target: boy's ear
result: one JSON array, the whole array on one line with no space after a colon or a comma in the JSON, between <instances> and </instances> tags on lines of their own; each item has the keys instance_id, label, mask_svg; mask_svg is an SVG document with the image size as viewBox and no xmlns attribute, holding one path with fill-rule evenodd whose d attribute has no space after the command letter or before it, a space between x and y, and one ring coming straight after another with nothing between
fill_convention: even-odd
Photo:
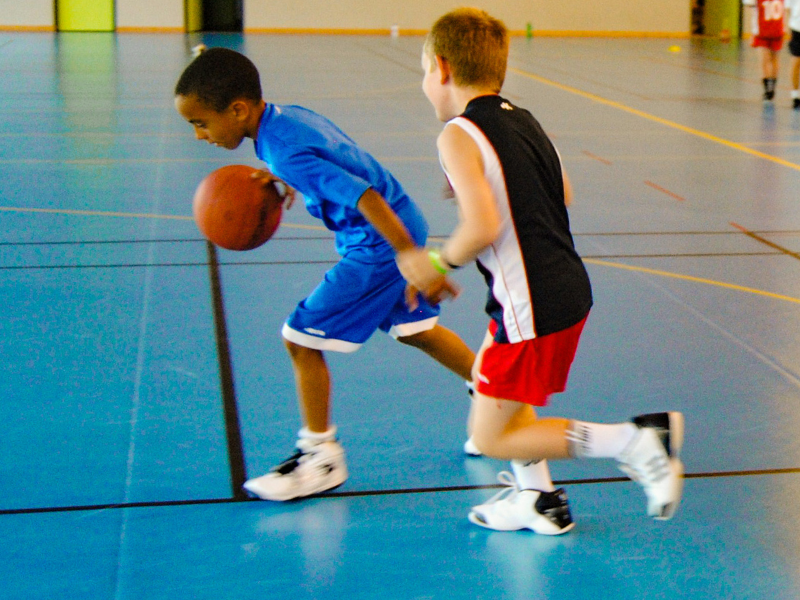
<instances>
[{"instance_id":1,"label":"boy's ear","mask_svg":"<svg viewBox=\"0 0 800 600\"><path fill-rule=\"evenodd\" d=\"M242 121L246 120L249 116L251 109L250 105L243 100L234 100L231 104L229 108L233 113L236 118Z\"/></svg>"},{"instance_id":2,"label":"boy's ear","mask_svg":"<svg viewBox=\"0 0 800 600\"><path fill-rule=\"evenodd\" d=\"M451 78L452 74L449 63L446 58L437 55L435 57L436 65L440 73L440 83L445 84L449 82Z\"/></svg>"}]
</instances>

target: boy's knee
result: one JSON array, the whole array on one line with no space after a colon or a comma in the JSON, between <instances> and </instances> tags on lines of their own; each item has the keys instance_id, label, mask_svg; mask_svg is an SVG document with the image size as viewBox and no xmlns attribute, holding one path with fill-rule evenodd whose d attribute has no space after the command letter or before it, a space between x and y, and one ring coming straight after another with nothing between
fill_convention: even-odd
<instances>
[{"instance_id":1,"label":"boy's knee","mask_svg":"<svg viewBox=\"0 0 800 600\"><path fill-rule=\"evenodd\" d=\"M433 330L428 330L420 332L411 335L398 337L396 338L400 343L417 348L423 348L431 345L433 337L431 333Z\"/></svg>"},{"instance_id":2,"label":"boy's knee","mask_svg":"<svg viewBox=\"0 0 800 600\"><path fill-rule=\"evenodd\" d=\"M503 446L498 437L480 428L473 425L473 429L471 434L471 438L476 447L480 450L481 453L488 457L501 459L505 458L503 454Z\"/></svg>"},{"instance_id":3,"label":"boy's knee","mask_svg":"<svg viewBox=\"0 0 800 600\"><path fill-rule=\"evenodd\" d=\"M290 356L294 358L300 356L310 353L318 351L295 343L283 337L283 342L286 349Z\"/></svg>"}]
</instances>

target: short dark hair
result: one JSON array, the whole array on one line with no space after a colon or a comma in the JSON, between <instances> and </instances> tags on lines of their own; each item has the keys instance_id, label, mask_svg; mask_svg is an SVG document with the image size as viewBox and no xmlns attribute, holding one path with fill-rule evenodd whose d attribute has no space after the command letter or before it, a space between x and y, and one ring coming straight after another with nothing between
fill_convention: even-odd
<instances>
[{"instance_id":1,"label":"short dark hair","mask_svg":"<svg viewBox=\"0 0 800 600\"><path fill-rule=\"evenodd\" d=\"M258 70L248 58L238 52L225 48L217 47L205 50L188 65L178 80L174 92L176 96L194 96L217 112L222 112L237 99L245 99L257 102L262 99L262 92Z\"/></svg>"}]
</instances>

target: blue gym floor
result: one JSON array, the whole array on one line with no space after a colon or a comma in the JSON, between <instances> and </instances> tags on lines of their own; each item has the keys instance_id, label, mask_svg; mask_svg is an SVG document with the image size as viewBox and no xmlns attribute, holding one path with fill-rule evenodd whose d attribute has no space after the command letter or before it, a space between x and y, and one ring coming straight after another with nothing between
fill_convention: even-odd
<instances>
[{"instance_id":1,"label":"blue gym floor","mask_svg":"<svg viewBox=\"0 0 800 600\"><path fill-rule=\"evenodd\" d=\"M543 413L612 423L646 411L681 410L687 417L685 497L679 513L669 523L649 520L642 491L606 461L553 462L553 477L567 488L577 528L561 538L482 530L466 521L468 508L496 492L496 475L506 463L461 454L468 401L463 383L420 353L378 334L355 355L328 355L334 378L334 411L352 477L332 494L287 504L250 501L238 489L244 476L262 474L290 453L299 426L291 370L278 333L285 316L336 260L330 235L297 204L270 243L250 252L215 251L202 239L190 216L193 189L206 173L227 163L257 164L249 141L232 153L200 143L172 107L172 87L198 41L243 50L259 66L268 100L305 105L332 118L393 171L423 208L435 237L447 235L455 222L455 206L445 199L434 139L441 127L421 91L420 37L217 36L1 33L0 42L0 594L4 599L288 599L749 599L796 600L800 595L800 169L800 112L790 110L787 52L783 53L776 104L762 105L758 56L749 46L710 40L514 38L504 95L533 111L559 147L575 188L572 228L593 280L596 301L567 388ZM474 268L458 272L464 294L443 307L442 322L477 347L485 327L483 283Z\"/></svg>"}]
</instances>

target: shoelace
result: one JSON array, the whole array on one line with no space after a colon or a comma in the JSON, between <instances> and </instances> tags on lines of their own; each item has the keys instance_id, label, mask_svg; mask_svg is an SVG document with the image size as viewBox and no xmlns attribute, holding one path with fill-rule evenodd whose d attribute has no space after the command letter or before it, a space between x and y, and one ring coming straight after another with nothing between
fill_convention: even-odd
<instances>
[{"instance_id":1,"label":"shoelace","mask_svg":"<svg viewBox=\"0 0 800 600\"><path fill-rule=\"evenodd\" d=\"M508 471L501 471L497 476L498 482L506 486L483 504L491 504L507 497L510 499L519 493L520 489L513 474Z\"/></svg>"},{"instance_id":2,"label":"shoelace","mask_svg":"<svg viewBox=\"0 0 800 600\"><path fill-rule=\"evenodd\" d=\"M648 431L643 429L639 436L655 434L656 440L664 452L659 452L643 462L629 462L625 459L621 459L617 466L623 472L634 481L646 487L654 485L658 483L670 474L670 459L662 437L652 430ZM639 443L641 437L635 439L630 444Z\"/></svg>"},{"instance_id":3,"label":"shoelace","mask_svg":"<svg viewBox=\"0 0 800 600\"><path fill-rule=\"evenodd\" d=\"M669 459L662 456L658 456L653 458L645 464L636 466L630 465L618 465L619 469L628 475L633 481L647 485L651 485L659 482L670 474Z\"/></svg>"}]
</instances>

